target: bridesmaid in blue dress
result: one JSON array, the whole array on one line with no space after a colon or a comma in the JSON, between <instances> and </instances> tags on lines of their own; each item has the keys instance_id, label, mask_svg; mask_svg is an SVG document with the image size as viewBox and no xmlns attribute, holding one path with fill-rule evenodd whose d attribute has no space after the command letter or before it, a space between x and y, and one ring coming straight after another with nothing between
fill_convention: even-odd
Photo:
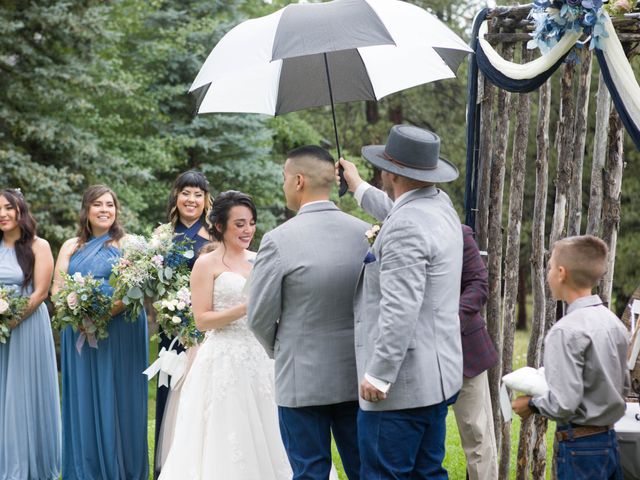
<instances>
[{"instance_id":1,"label":"bridesmaid in blue dress","mask_svg":"<svg viewBox=\"0 0 640 480\"><path fill-rule=\"evenodd\" d=\"M53 257L48 242L36 236L36 224L30 213L26 201L18 189L0 190L0 285L11 288L29 297L29 304L22 320L13 325L9 342L0 345L0 480L58 479L60 469L60 418L58 385L55 350L48 312L43 302L47 298L53 270Z\"/></svg>"},{"instance_id":2,"label":"bridesmaid in blue dress","mask_svg":"<svg viewBox=\"0 0 640 480\"><path fill-rule=\"evenodd\" d=\"M188 171L179 175L174 182L169 197L167 211L167 216L175 231L174 241L186 241L191 243L195 256L189 260L189 268L192 269L196 259L203 247L212 241L207 228L207 217L211 208L212 200L207 179L201 172L193 171ZM160 435L163 431L162 424L169 394L169 388L158 385L156 397L156 420L154 458L154 478L158 477L164 455L157 450L161 444L166 442L161 441ZM162 348L169 349L172 339L167 337L161 329L159 335L160 339L158 350L159 352ZM175 343L173 349L179 353L185 350L179 343ZM173 429L170 425L168 437L172 435ZM168 421L172 422L176 419L170 415Z\"/></svg>"},{"instance_id":3,"label":"bridesmaid in blue dress","mask_svg":"<svg viewBox=\"0 0 640 480\"><path fill-rule=\"evenodd\" d=\"M147 416L147 380L143 374L148 362L147 322L144 311L133 321L125 320L124 307L121 302L116 302L108 328L109 337L99 341L97 350L85 344L80 353L76 350L76 342L79 334L69 327L61 332L63 447L62 452L62 479L69 480L146 480L148 475ZM125 234L118 221L119 205L115 193L104 185L94 185L84 192L79 220L78 236L66 241L61 248L55 270L53 293L57 292L63 283L60 272L88 274L103 280L105 293L113 294L108 282L112 267L120 255L119 242Z\"/></svg>"}]
</instances>

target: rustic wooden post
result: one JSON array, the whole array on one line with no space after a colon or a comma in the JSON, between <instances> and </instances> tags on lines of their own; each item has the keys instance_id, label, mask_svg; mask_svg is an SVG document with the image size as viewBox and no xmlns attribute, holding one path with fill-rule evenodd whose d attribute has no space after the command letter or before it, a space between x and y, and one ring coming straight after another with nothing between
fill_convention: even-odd
<instances>
[{"instance_id":1,"label":"rustic wooden post","mask_svg":"<svg viewBox=\"0 0 640 480\"><path fill-rule=\"evenodd\" d=\"M487 240L489 209L490 187L493 147L493 111L495 92L495 87L481 74L479 85L480 90L479 95L482 99L481 104L481 111L479 155L480 162L478 186L478 196L476 222L477 241L481 250L487 251Z\"/></svg>"},{"instance_id":2,"label":"rustic wooden post","mask_svg":"<svg viewBox=\"0 0 640 480\"><path fill-rule=\"evenodd\" d=\"M487 325L490 336L501 356L502 350L502 343L500 323L502 258L502 210L506 157L509 134L510 102L510 93L504 90L499 90L497 100L497 117L495 135L495 152L491 169L488 232L488 249L489 293L487 304ZM489 370L489 380L493 411L497 446L501 444L502 419L499 407L499 387L501 376L501 361L495 366ZM505 44L501 55L509 61L513 58L514 44Z\"/></svg>"},{"instance_id":3,"label":"rustic wooden post","mask_svg":"<svg viewBox=\"0 0 640 480\"><path fill-rule=\"evenodd\" d=\"M623 156L624 128L616 110L612 110L610 114L609 133L609 146L606 164L604 171L602 217L602 238L607 244L609 248L608 265L607 270L599 285L598 291L604 303L609 304L611 300L611 294L614 270L618 228L620 220L620 196L624 161Z\"/></svg>"},{"instance_id":4,"label":"rustic wooden post","mask_svg":"<svg viewBox=\"0 0 640 480\"><path fill-rule=\"evenodd\" d=\"M530 105L529 94L521 93L518 97L516 116L515 132L513 142L513 153L511 171L509 203L509 212L505 255L503 317L502 321L503 325L502 376L512 371L518 284L519 276L519 265L523 198L524 200L524 184L526 169L526 159L530 119ZM499 478L508 478L510 461L511 433L511 422L504 422L503 426L499 473ZM532 53L527 49L526 44L522 44L522 57L523 63L529 61Z\"/></svg>"},{"instance_id":5,"label":"rustic wooden post","mask_svg":"<svg viewBox=\"0 0 640 480\"><path fill-rule=\"evenodd\" d=\"M569 186L572 175L573 153L573 131L574 111L572 97L575 62L564 63L561 84L561 92L560 111L556 139L558 155L557 161L556 188L554 210L549 243L550 249L557 240L565 237L565 222L567 207ZM556 321L556 309L555 301L547 294L546 321L547 329Z\"/></svg>"},{"instance_id":6,"label":"rustic wooden post","mask_svg":"<svg viewBox=\"0 0 640 480\"><path fill-rule=\"evenodd\" d=\"M590 194L588 216L586 232L588 234L599 236L600 232L603 195L603 181L604 169L607 153L607 144L609 128L609 119L611 107L611 100L610 95L603 78L600 72L597 99L595 131L599 133L595 136L593 151Z\"/></svg>"},{"instance_id":7,"label":"rustic wooden post","mask_svg":"<svg viewBox=\"0 0 640 480\"><path fill-rule=\"evenodd\" d=\"M565 222L568 204L568 192L572 176L574 129L573 82L575 67L575 62L564 63L561 84L561 92L560 109L556 139L558 155L557 161L556 186L554 210L549 242L550 249L555 242L565 236ZM545 286L546 296L545 317L545 332L555 323L557 316L557 306L547 286ZM536 420L536 430L538 437L546 434L546 421Z\"/></svg>"},{"instance_id":8,"label":"rustic wooden post","mask_svg":"<svg viewBox=\"0 0 640 480\"><path fill-rule=\"evenodd\" d=\"M581 65L576 102L575 125L575 132L574 137L575 145L573 153L573 165L571 181L569 189L569 211L567 229L568 236L580 235L580 231L582 215L582 173L584 161L584 151L585 147L588 115L592 66L592 55L591 50L585 48L582 52L581 57Z\"/></svg>"},{"instance_id":9,"label":"rustic wooden post","mask_svg":"<svg viewBox=\"0 0 640 480\"><path fill-rule=\"evenodd\" d=\"M527 355L527 365L536 368L540 367L541 359L542 343L545 332L545 264L544 260L545 250L545 226L548 185L549 139L551 97L551 81L547 80L540 89L539 102L538 124L536 133L537 143L536 172L536 184L534 204L532 232L531 277L532 282L533 308L530 339ZM527 478L530 462L533 472L544 472L546 467L546 445L544 434L541 442L536 441L540 438L533 424L533 418L529 417L521 423L516 476L518 480ZM537 449L533 451L532 445L535 435ZM543 478L534 473L533 478Z\"/></svg>"}]
</instances>

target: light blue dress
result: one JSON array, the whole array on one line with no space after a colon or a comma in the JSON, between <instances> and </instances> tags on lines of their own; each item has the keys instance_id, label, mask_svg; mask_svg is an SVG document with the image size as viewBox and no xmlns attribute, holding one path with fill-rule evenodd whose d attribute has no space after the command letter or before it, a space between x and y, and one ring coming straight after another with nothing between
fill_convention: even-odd
<instances>
[{"instance_id":1,"label":"light blue dress","mask_svg":"<svg viewBox=\"0 0 640 480\"><path fill-rule=\"evenodd\" d=\"M69 327L61 333L63 452L62 475L64 480L146 480L148 476L147 419L147 379L143 372L148 365L147 316L143 313L133 322L126 321L123 313L112 318L108 326L109 337L98 341L98 349L91 348L86 341L79 355L76 349L78 334ZM112 266L120 255L119 249L105 244L110 237L106 235L92 239L71 257L68 273L93 274L94 278L105 280L104 291L112 295L112 289L108 284Z\"/></svg>"},{"instance_id":2,"label":"light blue dress","mask_svg":"<svg viewBox=\"0 0 640 480\"><path fill-rule=\"evenodd\" d=\"M0 480L58 479L60 470L60 423L59 394L55 350L48 311L43 303L13 331L8 342L0 345ZM7 248L0 241L0 284L20 291L24 277L13 248ZM33 288L31 284L21 294L28 295L32 294Z\"/></svg>"}]
</instances>

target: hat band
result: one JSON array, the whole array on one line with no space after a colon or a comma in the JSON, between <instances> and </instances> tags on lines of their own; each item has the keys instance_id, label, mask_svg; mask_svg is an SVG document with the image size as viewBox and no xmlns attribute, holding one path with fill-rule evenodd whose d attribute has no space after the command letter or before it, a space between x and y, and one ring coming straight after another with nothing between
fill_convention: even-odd
<instances>
[{"instance_id":1,"label":"hat band","mask_svg":"<svg viewBox=\"0 0 640 480\"><path fill-rule=\"evenodd\" d=\"M385 159L402 168L411 168L421 170L432 170L437 169L437 164L434 166L420 166L407 164L401 161L390 155L385 151L382 152L382 157Z\"/></svg>"}]
</instances>

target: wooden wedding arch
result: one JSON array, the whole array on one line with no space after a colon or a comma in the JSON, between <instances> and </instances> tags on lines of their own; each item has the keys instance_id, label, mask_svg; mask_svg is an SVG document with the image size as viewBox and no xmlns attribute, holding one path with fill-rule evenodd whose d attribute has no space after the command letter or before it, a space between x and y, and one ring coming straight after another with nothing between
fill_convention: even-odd
<instances>
[{"instance_id":1,"label":"wooden wedding arch","mask_svg":"<svg viewBox=\"0 0 640 480\"><path fill-rule=\"evenodd\" d=\"M532 207L526 206L526 211L532 218L530 267L533 303L530 341L527 354L527 364L538 368L541 363L544 336L563 308L551 299L545 283L546 256L550 245L566 236L588 233L602 238L610 248L609 268L597 291L606 303L611 297L618 228L620 223L620 198L624 164L623 150L625 129L600 72L594 103L592 99L593 52L587 46L578 52L579 62L567 61L534 93L511 93L494 85L480 72L476 105L468 105L479 113L479 131L475 145L478 160L475 169L476 189L467 188L467 195L473 195L475 206L467 211L467 222L474 223L480 249L488 252L490 292L486 310L489 332L500 353L500 362L489 374L496 434L500 457L499 478L508 479L510 466L511 422L504 422L499 407L499 386L501 376L511 371L513 361L526 165L529 145L535 136L535 178L528 178L527 182L535 181L535 196ZM526 48L534 26L528 17L532 5L492 8L487 12L488 32L484 37L506 60L525 63L540 53ZM545 478L547 421L539 415L522 422L518 446L517 479ZM624 17L613 17L613 23L628 59L640 53L640 14L636 12ZM595 134L592 149L586 150L589 119L595 117ZM583 185L583 171L590 166L590 185ZM553 217L548 230L546 220L553 197ZM583 209L583 191L589 191L588 208ZM633 373L637 384L640 373L640 360ZM586 210L586 229L582 227L583 210ZM552 95L558 99L553 103L560 106L552 111ZM628 327L629 317L626 311L625 317Z\"/></svg>"}]
</instances>

